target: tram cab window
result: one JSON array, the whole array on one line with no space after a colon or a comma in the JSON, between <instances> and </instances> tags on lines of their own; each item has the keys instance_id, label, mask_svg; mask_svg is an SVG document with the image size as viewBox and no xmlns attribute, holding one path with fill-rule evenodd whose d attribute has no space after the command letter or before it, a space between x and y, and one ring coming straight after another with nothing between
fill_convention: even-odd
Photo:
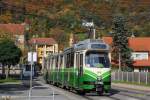
<instances>
[{"instance_id":1,"label":"tram cab window","mask_svg":"<svg viewBox=\"0 0 150 100\"><path fill-rule=\"evenodd\" d=\"M86 53L85 62L87 67L93 67L104 68L108 68L110 63L109 61L108 54L107 53L103 53L94 51L90 51Z\"/></svg>"}]
</instances>

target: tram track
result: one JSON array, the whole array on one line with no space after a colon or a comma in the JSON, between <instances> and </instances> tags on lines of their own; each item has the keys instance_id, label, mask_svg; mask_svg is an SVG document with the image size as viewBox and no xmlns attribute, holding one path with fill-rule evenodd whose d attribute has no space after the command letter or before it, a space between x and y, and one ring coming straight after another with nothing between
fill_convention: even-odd
<instances>
[{"instance_id":1,"label":"tram track","mask_svg":"<svg viewBox=\"0 0 150 100\"><path fill-rule=\"evenodd\" d=\"M116 87L113 86L110 94L105 94L101 96L100 96L95 93L88 93L85 95L84 96L82 95L77 94L76 91L72 90L70 90L62 89L62 88L51 85L48 86L55 91L56 91L60 94L65 96L69 99L67 100L149 100L150 95L148 95L150 94L142 91L138 91L127 89Z\"/></svg>"},{"instance_id":2,"label":"tram track","mask_svg":"<svg viewBox=\"0 0 150 100\"><path fill-rule=\"evenodd\" d=\"M78 94L74 91L70 91L63 89L61 89L61 88L50 85L50 86L54 88L60 92L60 89L62 94L62 91L65 96L68 95L70 99L71 100L80 100L78 99L83 100L148 100L150 99L146 98L144 94L137 93L139 94L135 93L131 92L132 93L128 92L130 93L122 91L119 90L119 92L115 92L114 94L114 90L113 90L111 95L104 94L103 96L99 96L95 93L96 94L92 94L88 93L84 96ZM65 90L65 94L64 92ZM71 95L71 99L70 97Z\"/></svg>"}]
</instances>

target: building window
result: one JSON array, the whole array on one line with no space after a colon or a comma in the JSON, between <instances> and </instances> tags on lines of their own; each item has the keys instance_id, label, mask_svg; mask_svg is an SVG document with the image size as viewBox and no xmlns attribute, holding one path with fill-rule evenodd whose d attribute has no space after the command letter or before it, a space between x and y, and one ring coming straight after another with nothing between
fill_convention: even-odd
<instances>
[{"instance_id":1,"label":"building window","mask_svg":"<svg viewBox=\"0 0 150 100\"><path fill-rule=\"evenodd\" d=\"M148 60L148 52L133 52L132 55L133 60Z\"/></svg>"}]
</instances>

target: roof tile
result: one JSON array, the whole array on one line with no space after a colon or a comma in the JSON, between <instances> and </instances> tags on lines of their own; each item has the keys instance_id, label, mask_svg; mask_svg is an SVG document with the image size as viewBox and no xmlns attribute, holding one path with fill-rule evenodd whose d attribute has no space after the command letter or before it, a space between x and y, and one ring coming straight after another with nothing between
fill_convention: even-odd
<instances>
[{"instance_id":1,"label":"roof tile","mask_svg":"<svg viewBox=\"0 0 150 100\"><path fill-rule=\"evenodd\" d=\"M133 51L141 52L144 51L150 52L150 45L147 44L150 43L150 37L136 37L134 38L129 38L128 43L129 41L129 47L132 48ZM148 60L135 60L133 65L136 66L150 66L150 55ZM112 45L112 37L103 37L104 42L109 43L107 44Z\"/></svg>"},{"instance_id":2,"label":"roof tile","mask_svg":"<svg viewBox=\"0 0 150 100\"><path fill-rule=\"evenodd\" d=\"M26 27L22 24L0 24L0 30L3 31L10 32L17 35L23 35L25 30L24 27Z\"/></svg>"},{"instance_id":3,"label":"roof tile","mask_svg":"<svg viewBox=\"0 0 150 100\"><path fill-rule=\"evenodd\" d=\"M133 48L133 51L150 51L150 45L147 45L147 43L150 43L150 38L148 37L137 37L135 38L129 38L129 46L132 50ZM112 37L103 37L104 42L109 43L107 44L112 45Z\"/></svg>"},{"instance_id":4,"label":"roof tile","mask_svg":"<svg viewBox=\"0 0 150 100\"><path fill-rule=\"evenodd\" d=\"M44 45L42 44L52 45L58 43L52 38L33 38L30 40L29 41L30 44L34 44L35 42L35 44Z\"/></svg>"}]
</instances>

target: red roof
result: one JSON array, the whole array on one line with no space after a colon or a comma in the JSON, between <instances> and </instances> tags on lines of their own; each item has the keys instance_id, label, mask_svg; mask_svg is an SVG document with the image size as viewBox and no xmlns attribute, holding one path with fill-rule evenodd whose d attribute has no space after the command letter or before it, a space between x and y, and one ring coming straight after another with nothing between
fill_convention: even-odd
<instances>
[{"instance_id":1,"label":"red roof","mask_svg":"<svg viewBox=\"0 0 150 100\"><path fill-rule=\"evenodd\" d=\"M145 51L150 52L150 45L147 44L150 43L150 37L135 37L133 38L129 38L128 43L129 43L129 47L132 48L133 51L141 52ZM148 60L135 60L133 65L136 66L150 66L150 54ZM103 37L104 42L110 45L112 44L112 37Z\"/></svg>"},{"instance_id":2,"label":"red roof","mask_svg":"<svg viewBox=\"0 0 150 100\"><path fill-rule=\"evenodd\" d=\"M150 45L147 44L150 43L150 38L148 37L137 37L135 38L129 38L129 45L133 50L134 51L150 51Z\"/></svg>"},{"instance_id":3,"label":"red roof","mask_svg":"<svg viewBox=\"0 0 150 100\"><path fill-rule=\"evenodd\" d=\"M110 45L112 44L112 37L103 37L102 40L103 38L104 42Z\"/></svg>"},{"instance_id":4,"label":"red roof","mask_svg":"<svg viewBox=\"0 0 150 100\"><path fill-rule=\"evenodd\" d=\"M44 44L48 45L52 45L58 43L52 38L33 38L30 40L29 41L30 44L36 43L34 44L44 45Z\"/></svg>"},{"instance_id":5,"label":"red roof","mask_svg":"<svg viewBox=\"0 0 150 100\"><path fill-rule=\"evenodd\" d=\"M24 25L22 24L0 24L0 31L10 32L17 35L23 35L25 30L24 27Z\"/></svg>"},{"instance_id":6,"label":"red roof","mask_svg":"<svg viewBox=\"0 0 150 100\"><path fill-rule=\"evenodd\" d=\"M129 40L129 47L134 51L150 51L150 45L149 45L146 43L150 43L150 37L135 37L133 38L129 38L128 42ZM110 45L112 44L112 37L103 37L104 42Z\"/></svg>"},{"instance_id":7,"label":"red roof","mask_svg":"<svg viewBox=\"0 0 150 100\"><path fill-rule=\"evenodd\" d=\"M150 59L146 60L135 60L133 64L133 65L138 67L141 66L150 66Z\"/></svg>"}]
</instances>

